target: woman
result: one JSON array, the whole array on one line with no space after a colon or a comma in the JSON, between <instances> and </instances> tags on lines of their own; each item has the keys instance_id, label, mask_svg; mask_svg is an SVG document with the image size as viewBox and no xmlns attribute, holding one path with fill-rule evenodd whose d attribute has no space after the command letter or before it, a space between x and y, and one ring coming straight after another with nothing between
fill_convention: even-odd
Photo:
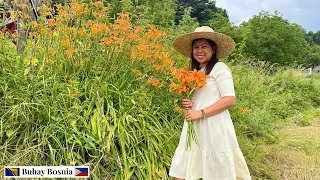
<instances>
[{"instance_id":1,"label":"woman","mask_svg":"<svg viewBox=\"0 0 320 180\"><path fill-rule=\"evenodd\" d=\"M174 47L177 51L186 56L191 57L191 70L195 69L200 70L209 76L206 87L196 89L192 101L188 99L184 99L182 104L186 110L185 115L186 120L184 124L180 139L179 144L174 154L169 174L177 180L183 179L190 180L201 178L204 180L229 180L242 179L247 180L251 179L246 163L237 141L235 132L228 109L235 104L235 95L231 71L223 62L219 62L219 59L227 56L233 51L235 44L233 40L229 36L219 33L214 32L210 27L204 26L195 29L193 33L183 35L177 38L174 42ZM186 141L188 124L192 120L196 133L198 144L193 141L191 145L191 149L186 149Z\"/></svg>"}]
</instances>

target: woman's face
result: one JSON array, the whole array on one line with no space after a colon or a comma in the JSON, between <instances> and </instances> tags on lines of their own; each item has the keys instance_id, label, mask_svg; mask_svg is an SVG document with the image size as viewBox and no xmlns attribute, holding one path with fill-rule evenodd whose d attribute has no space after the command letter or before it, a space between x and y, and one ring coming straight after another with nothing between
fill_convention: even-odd
<instances>
[{"instance_id":1,"label":"woman's face","mask_svg":"<svg viewBox=\"0 0 320 180\"><path fill-rule=\"evenodd\" d=\"M193 44L192 50L194 58L200 63L200 68L205 67L205 65L209 62L211 58L214 53L214 50L212 46L210 45L208 40L206 39L202 39L195 41Z\"/></svg>"}]
</instances>

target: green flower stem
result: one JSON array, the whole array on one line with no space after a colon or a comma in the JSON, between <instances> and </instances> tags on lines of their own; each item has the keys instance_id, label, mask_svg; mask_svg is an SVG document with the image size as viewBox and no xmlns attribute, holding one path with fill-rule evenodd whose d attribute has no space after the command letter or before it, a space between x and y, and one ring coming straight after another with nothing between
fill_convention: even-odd
<instances>
[{"instance_id":1,"label":"green flower stem","mask_svg":"<svg viewBox=\"0 0 320 180\"><path fill-rule=\"evenodd\" d=\"M191 151L192 139L193 139L200 149L199 141L194 127L193 121L190 122L188 122L188 127L186 140L187 144L186 142L186 147L187 151L189 148ZM194 91L197 88L193 88L187 95L187 98L190 99L191 95ZM192 110L192 107L191 108Z\"/></svg>"}]
</instances>

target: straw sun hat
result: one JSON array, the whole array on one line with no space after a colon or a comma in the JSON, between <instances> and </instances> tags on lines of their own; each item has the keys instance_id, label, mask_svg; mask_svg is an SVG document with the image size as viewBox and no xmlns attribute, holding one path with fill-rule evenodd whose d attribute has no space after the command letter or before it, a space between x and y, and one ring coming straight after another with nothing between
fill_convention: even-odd
<instances>
[{"instance_id":1,"label":"straw sun hat","mask_svg":"<svg viewBox=\"0 0 320 180\"><path fill-rule=\"evenodd\" d=\"M196 39L204 38L205 39L209 39L215 42L216 46L216 51L217 59L220 59L225 57L232 53L235 47L235 43L232 38L224 34L215 32L214 31L213 29L207 26L203 26L196 28L194 32L192 33L182 35L176 39L173 43L174 48L179 52L184 55L188 57L192 56L191 55L192 49L192 41Z\"/></svg>"}]
</instances>

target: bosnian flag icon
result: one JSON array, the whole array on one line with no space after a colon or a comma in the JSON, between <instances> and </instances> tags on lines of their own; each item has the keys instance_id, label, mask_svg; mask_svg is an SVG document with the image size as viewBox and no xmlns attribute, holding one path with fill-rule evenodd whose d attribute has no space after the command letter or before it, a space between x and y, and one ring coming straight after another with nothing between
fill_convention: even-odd
<instances>
[{"instance_id":1,"label":"bosnian flag icon","mask_svg":"<svg viewBox=\"0 0 320 180\"><path fill-rule=\"evenodd\" d=\"M79 168L81 167L77 168L79 167L75 168L75 176L80 177L89 177L89 168L87 167L83 167Z\"/></svg>"}]
</instances>

